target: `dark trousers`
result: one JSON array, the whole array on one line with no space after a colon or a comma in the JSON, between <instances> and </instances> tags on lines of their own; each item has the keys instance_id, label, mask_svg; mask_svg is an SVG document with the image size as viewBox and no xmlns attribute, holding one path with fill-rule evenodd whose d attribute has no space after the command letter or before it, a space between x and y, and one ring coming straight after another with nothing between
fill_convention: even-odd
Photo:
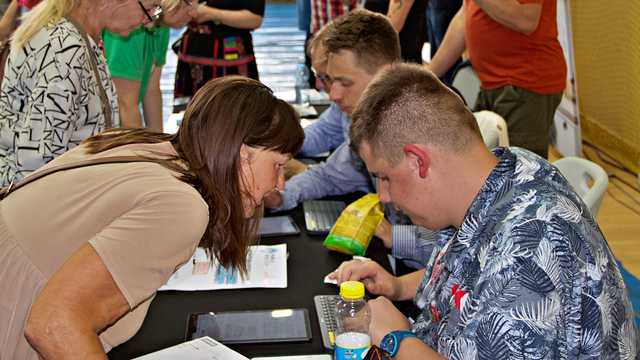
<instances>
[{"instance_id":1,"label":"dark trousers","mask_svg":"<svg viewBox=\"0 0 640 360\"><path fill-rule=\"evenodd\" d=\"M546 159L548 155L550 132L555 112L561 101L562 93L550 94L540 94L528 91L524 89L508 85L503 87L489 90L481 89L474 111L489 110L501 115L506 120L509 136L510 146L518 146L529 150Z\"/></svg>"}]
</instances>

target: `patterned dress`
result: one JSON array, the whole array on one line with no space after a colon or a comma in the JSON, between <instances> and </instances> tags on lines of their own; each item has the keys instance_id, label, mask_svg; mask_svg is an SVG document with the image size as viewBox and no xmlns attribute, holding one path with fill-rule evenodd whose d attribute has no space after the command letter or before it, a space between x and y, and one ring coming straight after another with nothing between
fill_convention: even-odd
<instances>
[{"instance_id":1,"label":"patterned dress","mask_svg":"<svg viewBox=\"0 0 640 360\"><path fill-rule=\"evenodd\" d=\"M259 80L259 76L253 46L251 30L237 28L211 21L199 24L190 24L180 40L172 45L178 56L174 89L174 96L179 102L192 97L196 92L210 80L228 75L239 75ZM224 10L237 11L246 10L263 18L265 9L265 0L207 0L199 2L208 6Z\"/></svg>"},{"instance_id":2,"label":"patterned dress","mask_svg":"<svg viewBox=\"0 0 640 360\"><path fill-rule=\"evenodd\" d=\"M96 80L88 59L84 40L72 24L63 19L57 23L42 29L27 42L22 51L10 54L0 94L0 185L6 185L15 180L19 180L53 159L79 144L83 140L104 130L105 120ZM111 105L114 127L119 123L117 97L102 52L90 37L92 51L96 53L101 81Z\"/></svg>"},{"instance_id":3,"label":"patterned dress","mask_svg":"<svg viewBox=\"0 0 640 360\"><path fill-rule=\"evenodd\" d=\"M423 313L412 328L423 341L450 359L635 359L639 347L633 309L616 262L598 226L587 208L557 169L539 157L525 150L497 148L494 152L499 162L472 204L459 230L448 239L438 241L415 299Z\"/></svg>"}]
</instances>

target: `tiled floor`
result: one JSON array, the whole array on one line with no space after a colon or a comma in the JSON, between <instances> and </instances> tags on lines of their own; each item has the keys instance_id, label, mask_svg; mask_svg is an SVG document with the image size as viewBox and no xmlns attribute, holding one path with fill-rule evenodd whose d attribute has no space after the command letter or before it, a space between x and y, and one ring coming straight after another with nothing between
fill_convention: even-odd
<instances>
[{"instance_id":1,"label":"tiled floor","mask_svg":"<svg viewBox=\"0 0 640 360\"><path fill-rule=\"evenodd\" d=\"M288 101L293 100L295 96L294 87L294 75L297 64L304 62L304 46L305 34L297 28L297 12L295 4L278 4L267 4L262 26L253 33L254 49L261 81L270 87L278 97ZM173 105L173 90L177 59L176 55L169 49L161 80L161 90L163 97L164 128L167 133L177 130L176 117L170 117ZM183 30L172 30L170 44L178 39Z\"/></svg>"}]
</instances>

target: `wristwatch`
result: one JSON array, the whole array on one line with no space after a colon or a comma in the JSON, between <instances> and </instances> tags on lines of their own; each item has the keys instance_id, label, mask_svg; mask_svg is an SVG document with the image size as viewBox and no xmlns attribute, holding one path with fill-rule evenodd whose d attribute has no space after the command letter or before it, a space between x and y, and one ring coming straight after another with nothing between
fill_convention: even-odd
<instances>
[{"instance_id":1,"label":"wristwatch","mask_svg":"<svg viewBox=\"0 0 640 360\"><path fill-rule=\"evenodd\" d=\"M413 337L417 337L415 333L405 330L399 330L395 331L392 331L383 337L380 344L380 348L384 351L389 354L390 357L394 357L397 353L401 342L406 338Z\"/></svg>"}]
</instances>

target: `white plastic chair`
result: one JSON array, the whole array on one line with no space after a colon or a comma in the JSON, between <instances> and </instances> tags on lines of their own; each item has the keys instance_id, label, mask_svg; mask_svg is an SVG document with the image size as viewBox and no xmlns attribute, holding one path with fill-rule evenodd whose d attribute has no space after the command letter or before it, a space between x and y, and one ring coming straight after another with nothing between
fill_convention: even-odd
<instances>
[{"instance_id":1,"label":"white plastic chair","mask_svg":"<svg viewBox=\"0 0 640 360\"><path fill-rule=\"evenodd\" d=\"M483 110L484 111L475 112L474 115L478 123L482 136L487 148L492 149L498 146L508 147L509 145L508 131L506 122L501 116L491 111Z\"/></svg>"},{"instance_id":2,"label":"white plastic chair","mask_svg":"<svg viewBox=\"0 0 640 360\"><path fill-rule=\"evenodd\" d=\"M469 109L474 109L480 88L480 81L470 64L466 66L462 66L457 69L452 82L452 86L458 90L464 99Z\"/></svg>"},{"instance_id":3,"label":"white plastic chair","mask_svg":"<svg viewBox=\"0 0 640 360\"><path fill-rule=\"evenodd\" d=\"M602 167L591 161L577 157L566 157L556 161L553 163L560 171L589 208L594 218L597 215L609 182L608 175Z\"/></svg>"}]
</instances>

